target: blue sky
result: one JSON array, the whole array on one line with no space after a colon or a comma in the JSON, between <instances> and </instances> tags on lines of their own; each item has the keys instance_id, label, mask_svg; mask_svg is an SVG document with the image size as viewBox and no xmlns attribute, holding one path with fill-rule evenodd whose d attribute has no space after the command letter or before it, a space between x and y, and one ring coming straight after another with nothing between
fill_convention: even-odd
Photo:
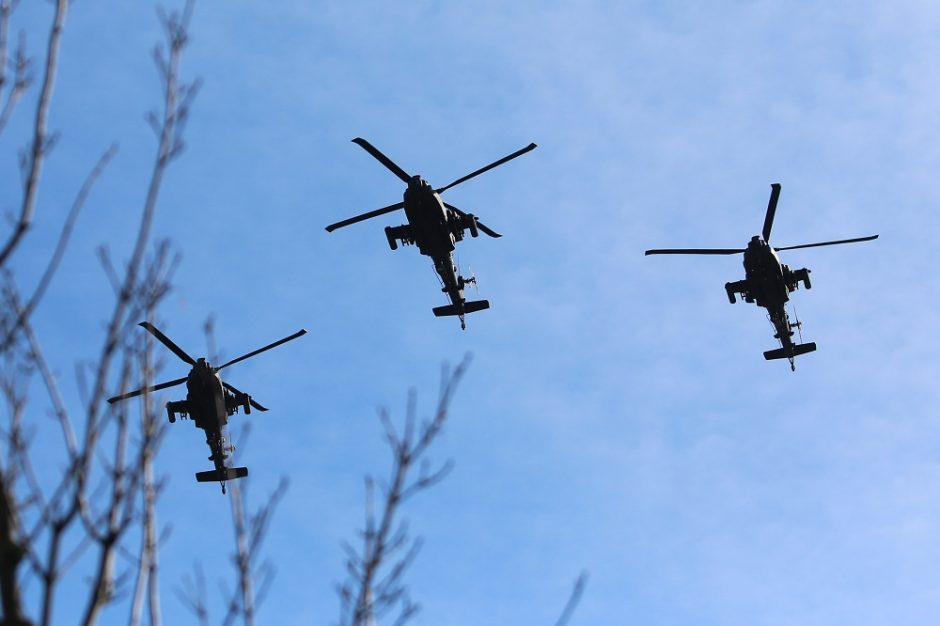
<instances>
[{"instance_id":1,"label":"blue sky","mask_svg":"<svg viewBox=\"0 0 940 626\"><path fill-rule=\"evenodd\" d=\"M407 388L417 387L425 412L431 412L441 363L475 355L434 458L457 462L452 475L407 511L425 546L409 577L412 596L425 607L414 624L553 624L579 571L592 575L573 624L928 624L940 608L940 508L935 341L937 276L930 252L940 221L935 212L940 14L931 3L907 0L893 3L681 2L266 3L199 2L183 71L204 81L186 135L188 148L167 177L155 229L183 255L173 291L159 314L165 331L192 354L203 354L202 323L214 315L219 346L229 358L306 326L306 338L230 369L227 379L272 409L257 416L243 454L255 496L267 492L286 474L292 486L274 521L266 552L280 572L261 617L268 624L331 624L339 606L331 585L343 575L340 545L362 521L362 473L388 467L375 408L385 405L401 418ZM160 97L148 52L160 34L153 10L141 3L80 4L70 14L52 120L62 137L48 163L31 250L17 259L24 276L43 257L70 198L99 153L116 140L122 149L88 204L63 272L37 317L62 378L74 395L73 363L94 356L110 291L93 255L99 243L126 257L155 144L142 116ZM327 235L325 224L399 200L403 185L349 139L365 137L406 169L441 185L535 140L538 150L447 193L447 200L478 215L505 237L467 240L457 249L461 266L471 267L493 309L468 317L468 330L429 311L443 302L428 260L411 248L389 252L381 229L402 219L391 215ZM727 303L722 284L743 276L739 258L643 258L649 246L741 246L760 229L772 181L783 185L772 239L780 245L881 233L873 244L784 253L785 263L812 268L813 289L793 295L806 340L817 341L819 352L799 359L796 373L760 354L776 345L761 309ZM229 566L228 506L217 490L191 481L207 455L201 434L179 422L170 431L157 468L171 478L159 514L174 530L161 552L165 620L182 624L189 618L170 592L197 557L206 569ZM11 186L27 107L0 140L0 181ZM34 46L43 40L49 7L40 2L15 14ZM166 378L184 374L168 353ZM70 623L63 605L56 622Z\"/></svg>"}]
</instances>

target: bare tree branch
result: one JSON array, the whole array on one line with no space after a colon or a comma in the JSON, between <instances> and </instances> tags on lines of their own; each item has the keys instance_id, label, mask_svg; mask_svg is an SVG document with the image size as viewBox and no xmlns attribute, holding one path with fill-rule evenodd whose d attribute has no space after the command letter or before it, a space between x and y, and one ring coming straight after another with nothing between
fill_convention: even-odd
<instances>
[{"instance_id":1,"label":"bare tree branch","mask_svg":"<svg viewBox=\"0 0 940 626\"><path fill-rule=\"evenodd\" d=\"M158 546L156 510L156 504L159 488L155 482L153 464L157 446L149 446L141 453L139 470L143 478L141 495L143 500L142 535L140 553L137 564L137 579L131 607L130 626L137 626L140 622L145 596L149 608L150 626L161 625L158 572ZM143 394L141 401L143 403L141 428L145 441L160 442L165 431L154 410L152 394ZM145 336L144 380L153 380L154 374L152 363L153 340L151 335Z\"/></svg>"},{"instance_id":2,"label":"bare tree branch","mask_svg":"<svg viewBox=\"0 0 940 626\"><path fill-rule=\"evenodd\" d=\"M3 609L4 623L13 626L29 625L23 612L22 601L17 576L18 567L26 552L18 538L20 532L16 501L9 476L0 467L0 600Z\"/></svg>"},{"instance_id":3,"label":"bare tree branch","mask_svg":"<svg viewBox=\"0 0 940 626\"><path fill-rule=\"evenodd\" d=\"M26 54L25 36L20 32L17 47L14 53L14 82L6 97L6 100L0 109L0 135L3 132L14 110L24 94L32 83L32 75L30 71L30 61ZM2 51L6 52L6 42Z\"/></svg>"},{"instance_id":4,"label":"bare tree branch","mask_svg":"<svg viewBox=\"0 0 940 626\"><path fill-rule=\"evenodd\" d=\"M403 579L406 570L416 557L421 545L420 539L410 540L406 522L399 520L399 507L409 498L431 487L444 477L451 467L450 461L436 471L432 471L424 456L446 422L450 403L458 385L469 364L467 356L451 374L445 366L442 373L440 393L436 413L432 419L416 427L416 396L413 391L409 393L404 425L399 435L385 411L380 411L380 418L392 456L392 466L388 485L380 487L382 501L380 513L376 515L375 502L376 490L373 478L366 476L366 509L365 526L361 533L362 547L360 553L345 543L347 580L336 588L341 602L340 624L344 626L372 626L376 619L398 606L395 624L405 624L420 608L409 599ZM421 461L418 478L410 478L415 463Z\"/></svg>"},{"instance_id":5,"label":"bare tree branch","mask_svg":"<svg viewBox=\"0 0 940 626\"><path fill-rule=\"evenodd\" d=\"M18 37L18 42L14 54L14 69L13 84L8 91L4 102L0 108L0 133L1 135L13 111L32 81L32 76L30 72L30 62L26 54L25 34L21 32ZM9 57L9 35L10 17L18 4L18 0L0 0L0 100L2 100L2 92L7 83L7 76Z\"/></svg>"},{"instance_id":6,"label":"bare tree branch","mask_svg":"<svg viewBox=\"0 0 940 626\"><path fill-rule=\"evenodd\" d=\"M206 588L205 577L201 567L198 562L194 566L194 578L190 579L184 576L182 587L177 587L175 591L177 596L180 600L197 618L201 626L209 626L209 616L206 604L207 592Z\"/></svg>"},{"instance_id":7,"label":"bare tree branch","mask_svg":"<svg viewBox=\"0 0 940 626\"><path fill-rule=\"evenodd\" d=\"M233 481L230 492L233 525L235 532L236 550L232 558L237 577L237 584L227 604L227 610L221 624L228 626L240 618L244 626L253 626L257 609L266 592L275 572L271 564L266 561L257 564L263 541L266 536L270 521L277 506L286 493L289 483L286 477L282 477L277 487L268 497L263 505L253 514L247 513L245 503L247 496L246 481ZM261 581L259 590L256 594L254 586L256 581ZM240 439L245 439L244 433Z\"/></svg>"},{"instance_id":8,"label":"bare tree branch","mask_svg":"<svg viewBox=\"0 0 940 626\"><path fill-rule=\"evenodd\" d=\"M117 151L117 147L113 144L102 156L89 174L78 193L60 232L60 236L52 256L32 295L0 341L0 352L7 350L20 328L24 319L29 317L38 305L45 293L58 268L66 249L77 218L93 186ZM12 275L7 269L7 281L13 283Z\"/></svg>"},{"instance_id":9,"label":"bare tree branch","mask_svg":"<svg viewBox=\"0 0 940 626\"><path fill-rule=\"evenodd\" d=\"M575 582L567 602L555 626L567 626L570 619L579 603L588 579L588 574L585 570L578 577Z\"/></svg>"},{"instance_id":10,"label":"bare tree branch","mask_svg":"<svg viewBox=\"0 0 940 626\"><path fill-rule=\"evenodd\" d=\"M46 131L48 111L50 106L58 60L59 44L69 6L68 0L56 0L54 17L46 51L46 61L40 93L35 116L33 138L28 152L27 171L19 217L12 233L7 241L0 249L0 267L4 266L31 224L43 158L48 148L49 138Z\"/></svg>"},{"instance_id":11,"label":"bare tree branch","mask_svg":"<svg viewBox=\"0 0 940 626\"><path fill-rule=\"evenodd\" d=\"M56 248L33 294L23 305L11 270L5 266L32 221L42 162L52 143L45 126L57 62L58 46L69 2L57 1L31 144L24 160L24 198L14 231L0 250L0 298L0 390L7 403L9 420L1 441L6 453L0 460L0 602L3 624L31 624L22 605L22 584L35 578L41 587L30 593L39 599L38 624L51 624L60 580L81 555L91 549L94 564L90 593L81 616L83 625L97 624L105 606L121 595L135 568L123 572L117 561L129 529L140 523L142 535L133 606L137 607L138 588L146 588L151 624L160 625L157 578L155 502L159 489L154 480L152 463L163 434L149 395L142 396L140 426L131 419L126 407L110 407L104 401L115 375L125 384L133 377L152 379L149 344L142 350L132 329L139 318L151 319L153 310L166 293L173 265L166 244L149 254L151 224L164 174L182 148L182 131L196 87L179 82L179 66L193 3L188 1L183 12L161 15L167 42L161 78L165 102L157 153L131 257L121 269L114 308L107 323L103 346L88 387L80 369L79 383L84 393L81 419L74 423L29 318L45 293L60 264L78 214L94 184L114 153L113 147L101 158L82 186L63 225ZM67 453L64 470L50 488L44 491L32 468L29 451L30 433L21 426L29 377L37 371L41 377ZM6 79L8 18L15 2L0 0L0 91ZM28 65L22 44L18 49L13 89L23 89Z\"/></svg>"}]
</instances>

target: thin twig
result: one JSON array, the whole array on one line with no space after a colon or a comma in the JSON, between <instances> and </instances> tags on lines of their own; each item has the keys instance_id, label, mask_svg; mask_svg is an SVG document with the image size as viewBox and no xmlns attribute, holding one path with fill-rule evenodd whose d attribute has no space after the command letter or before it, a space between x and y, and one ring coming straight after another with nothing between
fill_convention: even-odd
<instances>
[{"instance_id":1,"label":"thin twig","mask_svg":"<svg viewBox=\"0 0 940 626\"><path fill-rule=\"evenodd\" d=\"M579 603L588 579L588 574L585 570L578 577L575 582L567 602L555 626L567 626L570 619Z\"/></svg>"},{"instance_id":2,"label":"thin twig","mask_svg":"<svg viewBox=\"0 0 940 626\"><path fill-rule=\"evenodd\" d=\"M43 158L48 147L48 138L46 132L48 111L50 107L58 58L60 40L69 6L68 0L57 0L53 22L47 46L44 74L35 116L34 131L27 166L27 173L19 218L10 237L0 250L0 267L4 266L26 232L31 225Z\"/></svg>"},{"instance_id":3,"label":"thin twig","mask_svg":"<svg viewBox=\"0 0 940 626\"><path fill-rule=\"evenodd\" d=\"M117 151L117 145L112 145L100 158L85 180L76 197L60 232L59 240L47 266L32 295L17 315L13 323L0 343L0 352L6 351L14 339L24 320L29 317L39 304L60 264L65 252L77 218L94 185Z\"/></svg>"},{"instance_id":4,"label":"thin twig","mask_svg":"<svg viewBox=\"0 0 940 626\"><path fill-rule=\"evenodd\" d=\"M9 91L5 102L0 110L0 135L3 132L14 110L24 94L32 83L32 76L30 70L30 60L26 55L25 35L21 32L14 55L14 78L13 85ZM5 57L8 43L4 42L3 51ZM4 66L7 60L4 59Z\"/></svg>"},{"instance_id":5,"label":"thin twig","mask_svg":"<svg viewBox=\"0 0 940 626\"><path fill-rule=\"evenodd\" d=\"M157 197L167 166L182 150L181 134L195 87L179 83L179 66L192 4L188 3L182 17L173 13L164 23L168 44L167 62L163 64L164 112L156 157L131 259L126 265L88 393L84 393L84 421L77 439L53 374L29 323L29 314L38 305L59 265L80 208L113 151L108 151L86 180L66 220L58 244L36 290L23 307L11 274L4 275L2 324L11 337L0 345L13 383L18 371L24 372L18 387L7 388L5 375L2 392L11 408L5 464L0 458L0 592L5 623L24 623L18 567L25 558L42 587L29 593L39 600L40 625L51 624L58 583L65 571L89 546L96 550L91 589L81 622L89 626L97 622L105 605L119 596L129 573L120 571L116 562L126 531L139 521L137 494L144 493L143 508L151 511L157 488L146 468L159 446L160 431L149 427L156 418L144 397L143 436L136 444L130 432L137 432L123 406L106 410L105 390L113 383L115 364L123 356L116 376L125 383L137 370L141 355L129 331L141 316L147 318L166 291L168 255L166 246L159 247L152 259L146 254ZM19 423L24 401L19 390L28 388L28 376L36 370L42 376L68 451L68 463L47 496L40 489L29 460L28 439ZM0 270L18 246L32 220L41 167L50 145L45 126L57 61L58 47L68 2L58 0L31 144L25 162L24 196L19 219L9 240L0 248ZM147 571L150 599L157 597L155 558L140 559ZM31 509L30 532L24 533L17 514ZM159 603L151 602L151 623L159 624ZM152 532L143 547L155 556ZM139 371L145 380L153 374L145 362ZM0 19L10 3L0 0ZM17 492L28 495L22 503L14 499ZM103 442L113 443L113 450L104 453ZM15 338L22 329L26 342ZM81 520L81 529L74 530L75 520Z\"/></svg>"},{"instance_id":6,"label":"thin twig","mask_svg":"<svg viewBox=\"0 0 940 626\"><path fill-rule=\"evenodd\" d=\"M159 593L158 568L158 539L156 535L156 501L159 490L154 478L153 462L156 451L156 445L165 431L161 428L154 410L152 394L144 394L141 399L142 407L142 417L141 430L144 435L144 443L141 452L139 470L143 477L141 496L143 500L142 537L137 569L137 580L133 596L129 626L137 626L140 622L145 596L149 608L150 626L159 626L161 621ZM152 353L153 344L152 336L148 334L145 339L143 380L148 381L153 380Z\"/></svg>"},{"instance_id":7,"label":"thin twig","mask_svg":"<svg viewBox=\"0 0 940 626\"><path fill-rule=\"evenodd\" d=\"M175 590L177 596L184 605L195 615L199 622L200 626L209 626L209 616L206 601L207 594L204 574L200 565L197 562L194 566L194 578L192 579L184 575L182 587L177 587Z\"/></svg>"},{"instance_id":8,"label":"thin twig","mask_svg":"<svg viewBox=\"0 0 940 626\"><path fill-rule=\"evenodd\" d=\"M430 421L416 425L416 395L409 392L404 426L399 435L384 410L379 415L392 456L392 467L388 484L381 489L382 503L378 518L375 511L375 484L371 477L366 477L366 506L365 527L361 534L363 544L360 554L345 543L347 581L338 587L341 603L341 624L345 626L369 626L397 605L399 610L394 624L404 624L419 611L419 605L410 601L403 580L404 573L416 557L421 545L420 539L410 540L406 522L398 519L399 508L407 499L433 486L447 474L451 466L450 461L434 472L423 456L444 427L453 395L469 363L469 356L451 373L445 367L441 379L441 388L436 413ZM420 460L418 478L411 478L411 472Z\"/></svg>"},{"instance_id":9,"label":"thin twig","mask_svg":"<svg viewBox=\"0 0 940 626\"><path fill-rule=\"evenodd\" d=\"M276 508L286 493L289 484L286 477L282 477L274 491L270 494L263 505L253 514L246 513L246 483L233 483L231 489L231 505L236 544L236 551L232 558L238 582L228 600L226 614L222 621L223 626L230 626L238 617L247 626L252 626L258 608L266 593L274 571L269 563L263 561L258 567L254 566L260 555L263 541L267 534L270 522ZM257 595L254 590L254 584L258 580L262 581Z\"/></svg>"}]
</instances>

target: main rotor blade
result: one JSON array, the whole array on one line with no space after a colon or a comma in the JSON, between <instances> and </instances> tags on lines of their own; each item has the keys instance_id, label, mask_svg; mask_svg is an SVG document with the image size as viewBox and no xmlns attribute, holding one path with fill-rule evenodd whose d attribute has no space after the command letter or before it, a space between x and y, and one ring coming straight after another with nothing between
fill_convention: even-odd
<instances>
[{"instance_id":1,"label":"main rotor blade","mask_svg":"<svg viewBox=\"0 0 940 626\"><path fill-rule=\"evenodd\" d=\"M394 211L403 208L404 204L403 201L366 213L326 226L326 232L331 232L336 229L356 223Z\"/></svg>"},{"instance_id":2,"label":"main rotor blade","mask_svg":"<svg viewBox=\"0 0 940 626\"><path fill-rule=\"evenodd\" d=\"M772 191L767 210L762 231L763 240L769 243L770 236L775 214L777 204L782 186L778 183L774 183L771 185Z\"/></svg>"},{"instance_id":3,"label":"main rotor blade","mask_svg":"<svg viewBox=\"0 0 940 626\"><path fill-rule=\"evenodd\" d=\"M146 321L139 323L139 326L143 327L152 334L183 361L190 365L195 366L196 361L172 341L153 325Z\"/></svg>"},{"instance_id":4,"label":"main rotor blade","mask_svg":"<svg viewBox=\"0 0 940 626\"><path fill-rule=\"evenodd\" d=\"M262 406L249 396L249 404L254 408L260 411L265 412L269 410L266 407ZM229 383L222 381L223 386L233 393L241 395L247 395L242 392Z\"/></svg>"},{"instance_id":5,"label":"main rotor blade","mask_svg":"<svg viewBox=\"0 0 940 626\"><path fill-rule=\"evenodd\" d=\"M187 381L187 377L182 377L182 378L148 387L141 388L124 394L109 398L107 403L112 403L141 395L147 392L151 392L175 386Z\"/></svg>"},{"instance_id":6,"label":"main rotor blade","mask_svg":"<svg viewBox=\"0 0 940 626\"><path fill-rule=\"evenodd\" d=\"M744 252L744 249L653 249L645 251L645 255L730 255Z\"/></svg>"},{"instance_id":7,"label":"main rotor blade","mask_svg":"<svg viewBox=\"0 0 940 626\"><path fill-rule=\"evenodd\" d=\"M535 143L531 143L526 147L473 172L443 187L436 189L435 192L439 194L453 187L477 176L520 156L538 147Z\"/></svg>"},{"instance_id":8,"label":"main rotor blade","mask_svg":"<svg viewBox=\"0 0 940 626\"><path fill-rule=\"evenodd\" d=\"M295 339L307 333L306 329L302 329L294 334L284 338L258 349L231 360L216 368L215 371L217 372L231 365L249 358L278 346Z\"/></svg>"},{"instance_id":9,"label":"main rotor blade","mask_svg":"<svg viewBox=\"0 0 940 626\"><path fill-rule=\"evenodd\" d=\"M351 141L359 145L391 171L404 182L408 183L412 177L380 151L364 139L357 137Z\"/></svg>"},{"instance_id":10,"label":"main rotor blade","mask_svg":"<svg viewBox=\"0 0 940 626\"><path fill-rule=\"evenodd\" d=\"M777 251L789 250L825 246L870 241L878 238L880 236L877 235L841 240L823 242L774 248Z\"/></svg>"},{"instance_id":11,"label":"main rotor blade","mask_svg":"<svg viewBox=\"0 0 940 626\"><path fill-rule=\"evenodd\" d=\"M491 229L484 224L478 219L476 219L477 227L483 232L489 236L494 238L498 238L502 236L502 235ZM445 202L444 204L447 208L452 210L462 216L466 216L466 213L460 209L452 205Z\"/></svg>"}]
</instances>

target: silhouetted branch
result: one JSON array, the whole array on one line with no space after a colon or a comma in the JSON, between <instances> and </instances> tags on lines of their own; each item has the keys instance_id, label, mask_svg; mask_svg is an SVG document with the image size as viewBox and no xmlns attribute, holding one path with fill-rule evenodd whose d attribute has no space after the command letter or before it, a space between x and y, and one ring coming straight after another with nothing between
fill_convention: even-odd
<instances>
[{"instance_id":1,"label":"silhouetted branch","mask_svg":"<svg viewBox=\"0 0 940 626\"><path fill-rule=\"evenodd\" d=\"M120 386L152 380L149 342L141 349L134 323L141 319L151 319L155 307L166 294L173 265L166 243L148 255L152 220L165 170L182 147L181 133L195 89L179 81L179 68L192 2L179 14L162 15L168 47L161 77L165 99L156 156L131 256L118 276L114 270L108 275L118 287L101 350L87 385L84 370L78 375L84 410L70 411L59 391L58 383L30 320L59 266L77 216L94 184L115 151L106 151L84 182L60 231L59 241L33 294L23 303L11 270L4 265L21 241L32 220L42 161L52 141L45 130L67 1L57 1L31 143L23 159L24 182L22 207L12 234L0 250L0 358L0 392L6 401L8 420L0 441L5 453L0 459L0 602L3 624L31 624L22 605L23 585L38 579L40 588L29 592L38 599L37 624L52 624L54 602L60 581L83 554L91 553L90 591L79 617L86 626L97 623L105 606L119 596L136 571L131 620L138 624L145 590L152 624L159 624L155 501L159 491L151 466L164 432L149 395L141 396L140 423L132 419L127 405L109 406L104 400L117 377ZM50 407L61 431L64 468L45 490L33 470L29 452L30 432L22 422L30 376L40 374ZM6 79L7 29L14 2L0 0L0 96ZM142 530L140 550L130 569L122 568L116 557L129 553L123 545L130 529L139 524ZM25 87L22 77L28 75L24 52L17 52L13 89Z\"/></svg>"},{"instance_id":2,"label":"silhouetted branch","mask_svg":"<svg viewBox=\"0 0 940 626\"><path fill-rule=\"evenodd\" d=\"M219 588L224 601L225 612L221 622L224 626L240 621L247 626L253 625L258 611L266 596L276 573L276 568L266 560L260 560L262 546L267 534L274 512L286 493L289 483L287 477L282 477L274 491L267 497L262 505L252 513L248 510L248 478L230 481L228 487L235 542L235 550L231 557L236 579L234 587L230 589L223 581L219 580ZM198 561L194 567L194 577L184 579L184 586L175 588L176 595L204 626L210 623L203 571ZM211 362L217 362L213 332L213 324L211 318L204 324ZM240 450L244 450L250 434L250 424L246 424L239 432Z\"/></svg>"},{"instance_id":3,"label":"silhouetted branch","mask_svg":"<svg viewBox=\"0 0 940 626\"><path fill-rule=\"evenodd\" d=\"M90 413L97 413L97 407L105 394L106 377L121 329L129 322L126 316L127 308L134 291L139 286L138 277L149 237L157 201L163 177L170 162L178 153L182 128L181 118L185 119L191 99L195 94L195 86L179 82L179 64L187 39L186 32L193 2L188 0L181 15L173 11L169 17L163 16L164 32L169 53L161 74L165 99L156 159L153 167L136 239L131 257L125 268L124 278L117 302L108 327L107 335L89 405ZM163 56L158 46L156 56ZM180 91L185 92L186 96L180 99Z\"/></svg>"},{"instance_id":4,"label":"silhouetted branch","mask_svg":"<svg viewBox=\"0 0 940 626\"><path fill-rule=\"evenodd\" d=\"M13 111L32 81L32 77L30 73L30 62L26 54L25 35L20 33L14 55L14 71L13 82L0 109L0 133L1 135ZM9 59L9 23L11 15L18 2L7 0L0 0L0 98L7 81L7 71Z\"/></svg>"},{"instance_id":5,"label":"silhouetted branch","mask_svg":"<svg viewBox=\"0 0 940 626\"><path fill-rule=\"evenodd\" d=\"M60 232L60 236L52 256L32 295L5 332L0 344L0 353L8 349L22 325L23 320L29 317L38 305L45 293L58 268L66 249L77 218L93 186L117 151L117 147L112 145L102 156L89 174L78 193ZM7 270L6 279L8 283L14 284L12 275Z\"/></svg>"},{"instance_id":6,"label":"silhouetted branch","mask_svg":"<svg viewBox=\"0 0 940 626\"><path fill-rule=\"evenodd\" d=\"M194 566L194 579L184 575L183 582L183 586L175 588L175 593L180 600L197 618L201 626L210 626L208 611L206 604L207 593L204 573L198 561Z\"/></svg>"},{"instance_id":7,"label":"silhouetted branch","mask_svg":"<svg viewBox=\"0 0 940 626\"><path fill-rule=\"evenodd\" d=\"M13 5L10 0L0 0L0 94L6 85L8 54L9 30L10 17L13 9Z\"/></svg>"},{"instance_id":8,"label":"silhouetted branch","mask_svg":"<svg viewBox=\"0 0 940 626\"><path fill-rule=\"evenodd\" d=\"M277 487L268 497L263 505L254 514L246 513L247 490L245 481L234 481L230 486L232 516L235 533L236 551L232 557L237 577L237 585L228 602L226 614L222 622L226 626L233 624L239 617L246 626L253 626L256 612L275 573L273 566L267 561L257 563L272 515L289 487L287 477L282 477ZM259 586L257 593L255 589L256 582Z\"/></svg>"},{"instance_id":9,"label":"silhouetted branch","mask_svg":"<svg viewBox=\"0 0 940 626\"><path fill-rule=\"evenodd\" d=\"M140 621L145 598L149 608L150 626L157 626L161 624L158 572L158 539L156 531L156 501L161 487L155 482L153 463L156 452L156 446L150 446L141 453L139 471L142 477L141 493L142 501L142 532L140 552L137 562L137 579L133 596L129 626L137 626ZM153 397L149 394L143 394L142 399L143 404L141 429L145 441L159 442L165 433L164 425L157 416L153 406ZM146 369L143 378L147 380L154 380L152 360L153 337L148 333L145 338L145 355L144 362Z\"/></svg>"},{"instance_id":10,"label":"silhouetted branch","mask_svg":"<svg viewBox=\"0 0 940 626\"><path fill-rule=\"evenodd\" d=\"M568 623L581 598L588 579L588 573L585 571L579 575L575 582L567 602L555 626L567 626Z\"/></svg>"},{"instance_id":11,"label":"silhouetted branch","mask_svg":"<svg viewBox=\"0 0 940 626\"><path fill-rule=\"evenodd\" d=\"M45 65L40 93L37 105L31 145L28 148L25 162L25 177L22 202L18 219L8 240L0 249L0 267L4 266L31 224L35 205L35 201L43 158L49 148L50 139L46 131L48 111L50 106L58 60L59 43L69 5L68 0L56 0L54 16L46 50ZM20 55L18 55L18 68Z\"/></svg>"},{"instance_id":12,"label":"silhouetted branch","mask_svg":"<svg viewBox=\"0 0 940 626\"><path fill-rule=\"evenodd\" d=\"M20 540L21 532L19 517L11 477L0 467L0 596L5 624L20 626L29 623L24 615L18 577L18 569L26 551Z\"/></svg>"},{"instance_id":13,"label":"silhouetted branch","mask_svg":"<svg viewBox=\"0 0 940 626\"><path fill-rule=\"evenodd\" d=\"M451 374L445 366L441 379L441 388L436 412L431 420L416 425L416 393L409 392L404 424L400 435L384 410L379 415L392 456L392 467L388 484L379 487L381 498L380 511L376 514L376 484L370 476L366 476L366 508L365 527L360 534L363 544L360 552L345 542L342 546L347 556L345 564L348 579L337 588L341 603L340 624L344 626L371 626L375 620L394 608L399 607L395 624L405 624L420 608L409 599L403 580L404 573L416 557L421 545L420 539L412 540L408 534L407 523L399 518L399 508L407 499L432 486L444 477L452 465L448 462L433 472L424 456L444 426L452 397L469 363L468 356ZM417 478L410 477L417 461L421 462Z\"/></svg>"}]
</instances>

